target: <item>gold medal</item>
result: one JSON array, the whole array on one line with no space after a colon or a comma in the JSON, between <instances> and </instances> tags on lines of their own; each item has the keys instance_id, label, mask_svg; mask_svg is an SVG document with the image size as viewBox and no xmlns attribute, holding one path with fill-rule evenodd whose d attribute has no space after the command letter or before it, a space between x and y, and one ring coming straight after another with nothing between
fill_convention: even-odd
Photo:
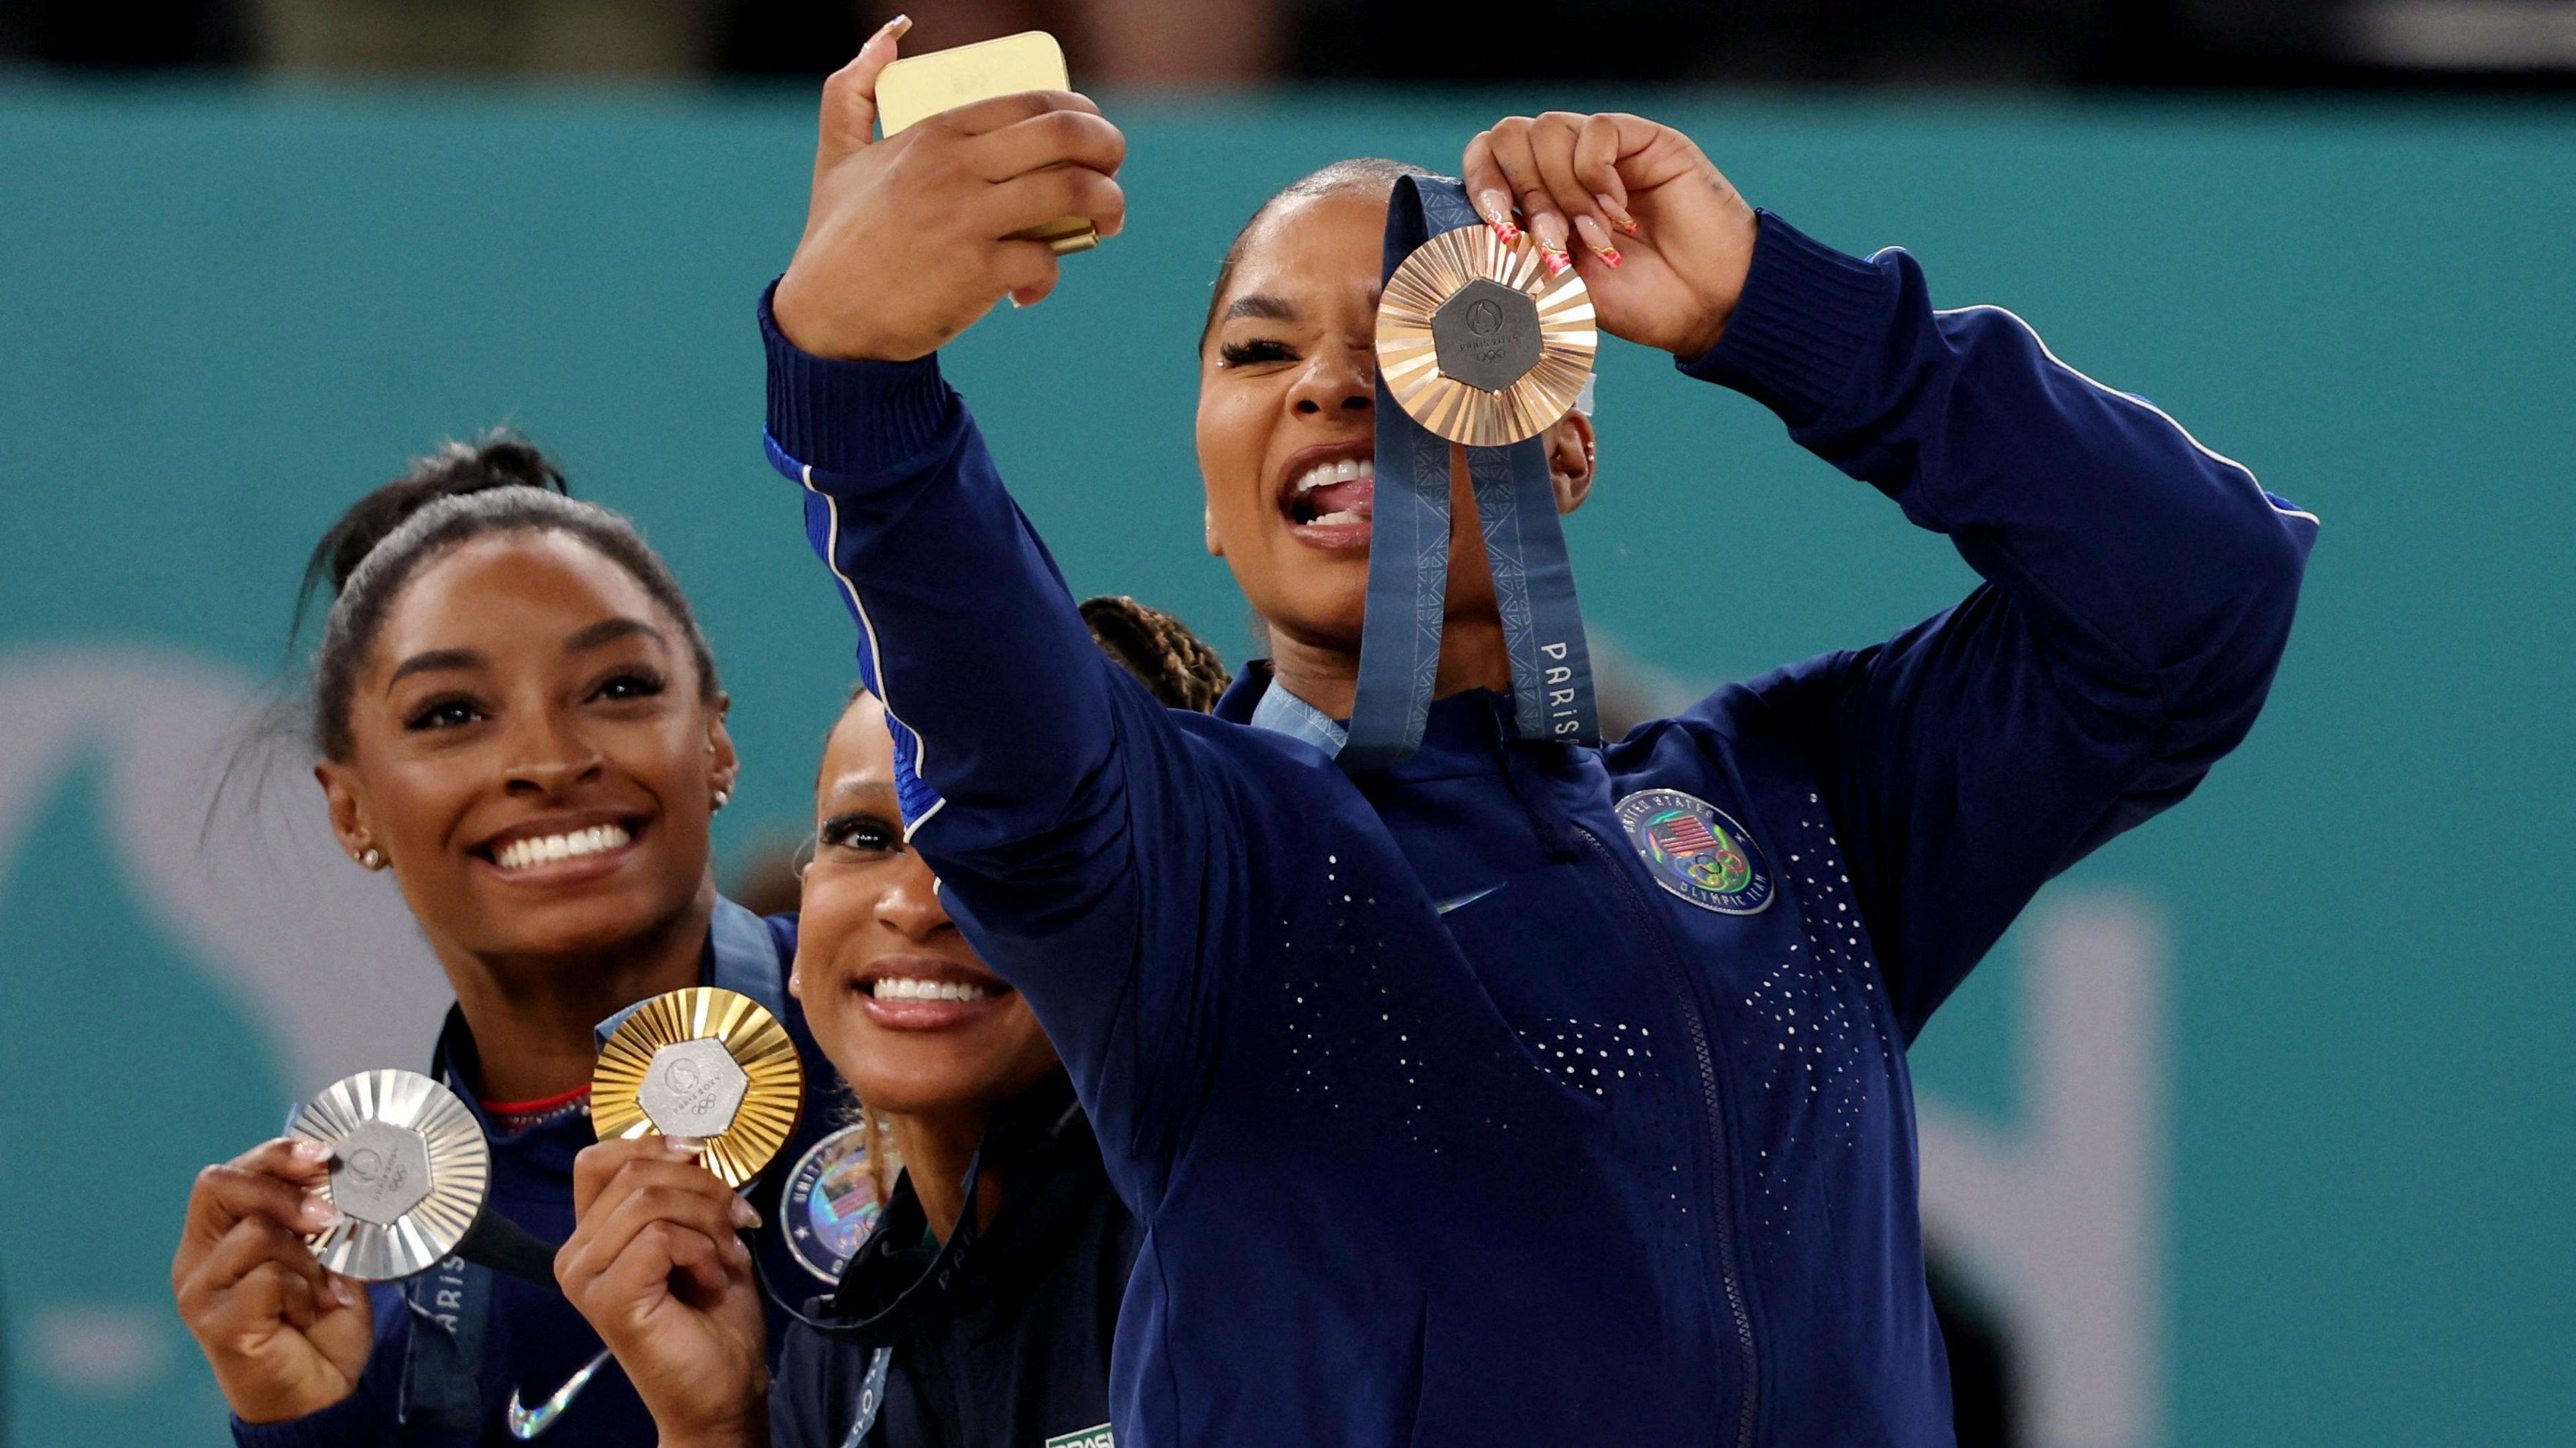
<instances>
[{"instance_id":1,"label":"gold medal","mask_svg":"<svg viewBox=\"0 0 2576 1448\"><path fill-rule=\"evenodd\" d=\"M721 988L693 987L663 994L641 1003L620 1023L600 1051L592 1085L592 1122L601 1141L657 1134L698 1144L704 1165L736 1189L758 1174L793 1133L802 1107L803 1067L787 1030L766 1009L748 997Z\"/></svg>"},{"instance_id":2,"label":"gold medal","mask_svg":"<svg viewBox=\"0 0 2576 1448\"><path fill-rule=\"evenodd\" d=\"M1599 340L1588 290L1573 268L1548 278L1539 248L1527 237L1508 247L1488 227L1476 224L1436 234L1404 260L1386 282L1377 313L1375 347L1383 381L1402 410L1434 435L1473 447L1503 447L1535 436L1569 412L1590 375Z\"/></svg>"},{"instance_id":3,"label":"gold medal","mask_svg":"<svg viewBox=\"0 0 2576 1448\"><path fill-rule=\"evenodd\" d=\"M477 1120L458 1098L427 1075L389 1069L357 1073L332 1084L298 1109L287 1135L326 1144L333 1152L324 1194L343 1214L339 1224L307 1238L323 1266L359 1281L385 1281L414 1275L450 1254L474 1224L485 1200L490 1174L489 1150Z\"/></svg>"}]
</instances>

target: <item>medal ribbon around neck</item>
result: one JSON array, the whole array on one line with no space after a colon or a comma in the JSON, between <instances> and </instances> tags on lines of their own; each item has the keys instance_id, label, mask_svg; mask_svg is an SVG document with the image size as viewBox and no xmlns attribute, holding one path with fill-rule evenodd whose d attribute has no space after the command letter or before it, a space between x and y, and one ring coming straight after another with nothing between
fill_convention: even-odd
<instances>
[{"instance_id":1,"label":"medal ribbon around neck","mask_svg":"<svg viewBox=\"0 0 2576 1448\"><path fill-rule=\"evenodd\" d=\"M1600 737L1588 650L1540 433L1565 415L1590 372L1597 336L1587 291L1572 271L1546 280L1539 251L1528 239L1506 248L1475 213L1455 179L1407 175L1394 183L1384 244L1385 285L1377 321L1376 477L1366 615L1350 733L1337 761L1350 773L1398 764L1418 749L1435 690L1448 570L1450 442L1463 443L1509 657L1518 734L1524 739L1593 744Z\"/></svg>"}]
</instances>

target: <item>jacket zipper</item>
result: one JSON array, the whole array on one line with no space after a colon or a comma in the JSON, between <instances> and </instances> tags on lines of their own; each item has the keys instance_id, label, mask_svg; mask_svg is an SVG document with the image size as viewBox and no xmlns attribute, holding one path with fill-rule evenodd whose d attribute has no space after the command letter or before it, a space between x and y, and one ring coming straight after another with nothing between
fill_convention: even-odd
<instances>
[{"instance_id":1,"label":"jacket zipper","mask_svg":"<svg viewBox=\"0 0 2576 1448\"><path fill-rule=\"evenodd\" d=\"M1753 1448L1757 1406L1758 1368L1755 1344L1736 1264L1729 1197L1732 1181L1728 1155L1729 1134L1722 1114L1712 1050L1698 998L1658 921L1601 838L1583 824L1570 822L1603 861L1665 970L1684 1013L1698 1072L1706 1118L1714 1149L1717 1183L1712 1194L1723 1291L1736 1334L1742 1390L1737 1437L1738 1448Z\"/></svg>"}]
</instances>

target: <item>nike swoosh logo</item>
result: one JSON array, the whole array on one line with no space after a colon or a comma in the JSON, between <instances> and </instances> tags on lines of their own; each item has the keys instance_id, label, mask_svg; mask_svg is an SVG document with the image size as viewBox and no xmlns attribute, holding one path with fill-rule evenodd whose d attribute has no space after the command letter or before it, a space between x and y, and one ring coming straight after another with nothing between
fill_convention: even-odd
<instances>
[{"instance_id":1,"label":"nike swoosh logo","mask_svg":"<svg viewBox=\"0 0 2576 1448\"><path fill-rule=\"evenodd\" d=\"M1503 887L1498 883L1444 902L1435 902L1435 909L1438 914L1445 915L1488 896Z\"/></svg>"},{"instance_id":2,"label":"nike swoosh logo","mask_svg":"<svg viewBox=\"0 0 2576 1448\"><path fill-rule=\"evenodd\" d=\"M506 1411L506 1426L512 1437L522 1441L532 1440L551 1428L576 1397L586 1388L600 1369L611 1360L611 1352L604 1348L576 1372L546 1400L532 1409L523 1407L518 1388L514 1385Z\"/></svg>"}]
</instances>

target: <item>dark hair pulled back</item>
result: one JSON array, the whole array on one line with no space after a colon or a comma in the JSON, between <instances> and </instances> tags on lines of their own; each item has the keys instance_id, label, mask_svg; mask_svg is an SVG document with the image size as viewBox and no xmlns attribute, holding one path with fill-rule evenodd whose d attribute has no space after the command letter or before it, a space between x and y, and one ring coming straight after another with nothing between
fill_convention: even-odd
<instances>
[{"instance_id":1,"label":"dark hair pulled back","mask_svg":"<svg viewBox=\"0 0 2576 1448\"><path fill-rule=\"evenodd\" d=\"M326 759L346 760L351 748L348 714L351 692L395 599L423 566L448 549L473 538L503 532L556 532L577 539L626 571L679 626L696 667L702 696L712 698L719 687L711 653L678 581L624 515L572 497L563 471L526 439L497 430L472 444L452 440L353 504L317 542L307 562L297 600L298 621L326 579L333 599L312 664L311 742Z\"/></svg>"},{"instance_id":2,"label":"dark hair pulled back","mask_svg":"<svg viewBox=\"0 0 2576 1448\"><path fill-rule=\"evenodd\" d=\"M1263 219L1283 205L1296 201L1337 194L1365 194L1380 198L1390 195L1397 180L1406 176L1430 176L1438 174L1412 163L1379 157L1358 157L1337 161L1297 179L1273 194L1254 211L1230 241L1214 279L1199 346L1203 352L1211 336L1248 237Z\"/></svg>"}]
</instances>

